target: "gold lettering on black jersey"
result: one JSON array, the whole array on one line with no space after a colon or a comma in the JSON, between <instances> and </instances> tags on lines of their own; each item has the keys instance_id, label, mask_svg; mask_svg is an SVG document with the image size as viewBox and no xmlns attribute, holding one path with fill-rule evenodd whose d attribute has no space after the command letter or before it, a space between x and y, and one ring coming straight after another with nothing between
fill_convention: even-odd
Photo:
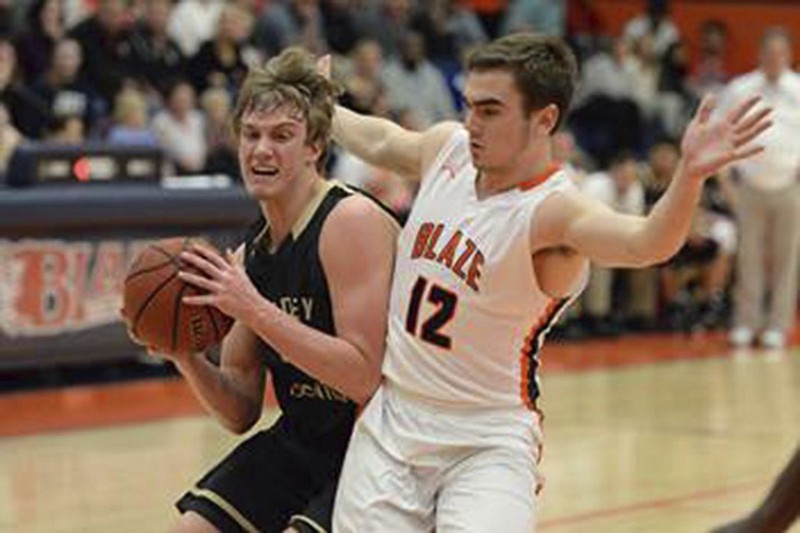
<instances>
[{"instance_id":1,"label":"gold lettering on black jersey","mask_svg":"<svg viewBox=\"0 0 800 533\"><path fill-rule=\"evenodd\" d=\"M296 382L292 384L289 391L291 396L296 399L313 399L348 403L348 398L334 389L317 381L311 382Z\"/></svg>"},{"instance_id":2,"label":"gold lettering on black jersey","mask_svg":"<svg viewBox=\"0 0 800 533\"><path fill-rule=\"evenodd\" d=\"M278 302L281 309L286 313L299 319L305 323L310 323L313 311L314 299L310 297L283 296L278 298Z\"/></svg>"}]
</instances>

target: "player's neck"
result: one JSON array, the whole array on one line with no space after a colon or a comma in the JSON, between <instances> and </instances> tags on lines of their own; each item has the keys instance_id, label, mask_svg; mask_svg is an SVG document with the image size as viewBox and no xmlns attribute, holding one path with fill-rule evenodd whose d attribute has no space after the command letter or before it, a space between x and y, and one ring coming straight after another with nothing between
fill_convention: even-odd
<instances>
[{"instance_id":1,"label":"player's neck","mask_svg":"<svg viewBox=\"0 0 800 533\"><path fill-rule=\"evenodd\" d=\"M268 223L270 248L276 250L291 232L293 227L304 213L309 203L319 192L319 188L324 185L324 181L315 170L306 175L297 178L295 184L287 189L281 196L261 202L261 210Z\"/></svg>"},{"instance_id":2,"label":"player's neck","mask_svg":"<svg viewBox=\"0 0 800 533\"><path fill-rule=\"evenodd\" d=\"M535 156L523 156L507 169L487 169L479 172L476 184L476 191L479 198L484 198L510 190L539 176L544 174L554 163L549 150Z\"/></svg>"}]
</instances>

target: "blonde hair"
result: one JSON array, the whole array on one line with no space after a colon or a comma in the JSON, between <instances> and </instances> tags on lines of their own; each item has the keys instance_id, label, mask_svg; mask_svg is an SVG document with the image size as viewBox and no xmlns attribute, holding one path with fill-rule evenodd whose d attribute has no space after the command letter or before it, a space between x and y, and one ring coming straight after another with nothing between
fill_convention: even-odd
<instances>
[{"instance_id":1,"label":"blonde hair","mask_svg":"<svg viewBox=\"0 0 800 533\"><path fill-rule=\"evenodd\" d=\"M263 68L251 68L240 92L233 114L233 128L236 135L240 135L242 118L245 113L287 107L301 114L306 124L307 130L306 142L324 149L330 138L334 107L339 91L338 86L317 71L313 57L306 50L292 46L267 62ZM321 157L318 166L325 161Z\"/></svg>"},{"instance_id":2,"label":"blonde hair","mask_svg":"<svg viewBox=\"0 0 800 533\"><path fill-rule=\"evenodd\" d=\"M115 122L128 125L131 119L135 119L139 122L138 126L146 125L147 119L147 103L145 98L138 90L130 88L125 88L118 93L114 101L113 118Z\"/></svg>"}]
</instances>

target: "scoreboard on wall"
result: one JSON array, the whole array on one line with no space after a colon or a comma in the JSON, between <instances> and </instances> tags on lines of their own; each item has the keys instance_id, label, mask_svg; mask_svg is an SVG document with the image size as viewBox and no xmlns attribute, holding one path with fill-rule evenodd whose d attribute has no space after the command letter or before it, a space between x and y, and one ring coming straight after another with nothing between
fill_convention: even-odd
<instances>
[{"instance_id":1,"label":"scoreboard on wall","mask_svg":"<svg viewBox=\"0 0 800 533\"><path fill-rule=\"evenodd\" d=\"M72 145L41 143L27 143L17 147L9 163L6 175L6 184L10 187L26 187L44 184L70 184L112 182L151 182L156 183L160 182L163 159L163 152L157 147L120 146L101 143L90 143L79 145Z\"/></svg>"}]
</instances>

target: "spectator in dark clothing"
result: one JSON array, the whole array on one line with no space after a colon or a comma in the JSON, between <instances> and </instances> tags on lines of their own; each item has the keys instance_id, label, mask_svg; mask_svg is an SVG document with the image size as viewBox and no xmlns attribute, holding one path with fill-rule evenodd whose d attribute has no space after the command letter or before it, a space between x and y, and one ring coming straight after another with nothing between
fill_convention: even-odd
<instances>
[{"instance_id":1,"label":"spectator in dark clothing","mask_svg":"<svg viewBox=\"0 0 800 533\"><path fill-rule=\"evenodd\" d=\"M321 0L320 9L324 34L329 50L334 53L345 55L352 51L356 44L365 33L356 18L350 0Z\"/></svg>"},{"instance_id":2,"label":"spectator in dark clothing","mask_svg":"<svg viewBox=\"0 0 800 533\"><path fill-rule=\"evenodd\" d=\"M143 16L132 31L128 41L130 49L130 67L137 80L146 91L164 94L182 72L185 67L185 59L178 45L168 34L168 26L172 10L172 0L145 0Z\"/></svg>"},{"instance_id":3,"label":"spectator in dark clothing","mask_svg":"<svg viewBox=\"0 0 800 533\"><path fill-rule=\"evenodd\" d=\"M46 104L21 82L17 67L17 52L13 44L8 38L0 37L0 103L4 104L11 118L10 122L12 126L27 138L35 138L38 126L48 119L48 112Z\"/></svg>"},{"instance_id":4,"label":"spectator in dark clothing","mask_svg":"<svg viewBox=\"0 0 800 533\"><path fill-rule=\"evenodd\" d=\"M69 39L63 39L57 43L54 49L50 67L31 87L32 92L38 96L45 104L49 111L48 122L56 122L53 124L41 123L35 135L40 138L44 129L51 130L72 117L77 117L82 123L83 131L89 132L97 119L106 112L98 95L78 75L82 60L81 48L76 41Z\"/></svg>"},{"instance_id":5,"label":"spectator in dark clothing","mask_svg":"<svg viewBox=\"0 0 800 533\"><path fill-rule=\"evenodd\" d=\"M253 20L251 14L236 4L229 4L223 8L214 38L203 43L195 56L190 59L188 69L190 78L198 94L203 92L210 87L223 87L233 95L238 87L242 84L248 70L243 53L243 45L250 38Z\"/></svg>"},{"instance_id":6,"label":"spectator in dark clothing","mask_svg":"<svg viewBox=\"0 0 800 533\"><path fill-rule=\"evenodd\" d=\"M68 35L80 44L85 59L80 73L86 81L107 103L111 102L126 80L131 77L130 66L130 45L128 39L126 0L101 0L94 15L86 19L71 29Z\"/></svg>"},{"instance_id":7,"label":"spectator in dark clothing","mask_svg":"<svg viewBox=\"0 0 800 533\"><path fill-rule=\"evenodd\" d=\"M24 51L19 58L19 65L23 78L27 83L31 83L44 73L49 64L56 42L64 36L63 14L60 0L35 0L30 6L27 12L27 28L18 35L15 43L18 50Z\"/></svg>"},{"instance_id":8,"label":"spectator in dark clothing","mask_svg":"<svg viewBox=\"0 0 800 533\"><path fill-rule=\"evenodd\" d=\"M316 54L321 54L327 51L327 44L325 32L323 26L323 17L321 9L316 0L291 0L283 3L272 2L268 4L256 25L254 32L254 39L256 46L268 56L278 55L282 49L291 46L301 46Z\"/></svg>"}]
</instances>

